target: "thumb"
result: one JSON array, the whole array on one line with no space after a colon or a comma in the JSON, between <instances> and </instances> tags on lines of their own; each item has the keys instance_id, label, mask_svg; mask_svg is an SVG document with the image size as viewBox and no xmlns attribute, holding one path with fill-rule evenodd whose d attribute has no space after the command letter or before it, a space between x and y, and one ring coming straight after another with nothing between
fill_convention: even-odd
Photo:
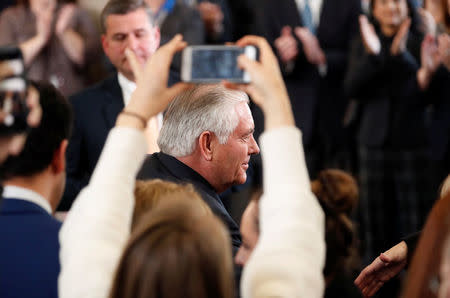
<instances>
[{"instance_id":1,"label":"thumb","mask_svg":"<svg viewBox=\"0 0 450 298\"><path fill-rule=\"evenodd\" d=\"M385 263L388 263L392 261L392 258L383 253L381 253L380 256L379 255L381 261Z\"/></svg>"},{"instance_id":2,"label":"thumb","mask_svg":"<svg viewBox=\"0 0 450 298\"><path fill-rule=\"evenodd\" d=\"M292 30L290 26L284 26L281 31L281 35L286 36L286 35L290 35L292 34Z\"/></svg>"},{"instance_id":3,"label":"thumb","mask_svg":"<svg viewBox=\"0 0 450 298\"><path fill-rule=\"evenodd\" d=\"M240 55L238 58L238 66L243 69L249 72L250 74L251 75L257 72L259 67L260 67L256 61L251 59L244 55Z\"/></svg>"}]
</instances>

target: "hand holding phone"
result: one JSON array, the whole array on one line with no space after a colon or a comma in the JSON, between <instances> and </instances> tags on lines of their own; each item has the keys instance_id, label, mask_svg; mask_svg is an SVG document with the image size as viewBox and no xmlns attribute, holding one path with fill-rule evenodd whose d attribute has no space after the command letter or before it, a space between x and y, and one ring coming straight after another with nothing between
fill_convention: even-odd
<instances>
[{"instance_id":1,"label":"hand holding phone","mask_svg":"<svg viewBox=\"0 0 450 298\"><path fill-rule=\"evenodd\" d=\"M250 74L238 67L237 58L242 54L253 60L257 60L257 48L253 46L240 47L238 46L205 46L190 46L183 50L182 56L181 80L185 82L200 83L212 83L224 80L237 83L248 83L251 81Z\"/></svg>"}]
</instances>

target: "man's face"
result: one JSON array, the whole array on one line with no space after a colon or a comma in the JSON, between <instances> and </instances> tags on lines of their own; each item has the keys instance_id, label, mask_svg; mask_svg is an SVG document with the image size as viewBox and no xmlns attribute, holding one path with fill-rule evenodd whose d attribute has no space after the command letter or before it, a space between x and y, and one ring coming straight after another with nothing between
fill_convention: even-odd
<instances>
[{"instance_id":1,"label":"man's face","mask_svg":"<svg viewBox=\"0 0 450 298\"><path fill-rule=\"evenodd\" d=\"M223 186L225 189L233 185L245 183L247 178L246 172L251 155L259 153L259 148L253 136L254 128L254 122L248 105L244 102L237 104L235 110L239 118L239 122L235 130L230 135L226 144L221 144L217 143L213 152L213 156L212 160L216 163L217 173L216 177L217 184Z\"/></svg>"},{"instance_id":2,"label":"man's face","mask_svg":"<svg viewBox=\"0 0 450 298\"><path fill-rule=\"evenodd\" d=\"M139 9L124 15L120 15L116 14L110 15L106 18L106 32L102 37L103 50L117 70L130 80L135 80L129 63L125 55L125 49L128 48L134 52L141 64L144 64L156 50L159 47L160 39L159 29L154 27L150 24L148 15L144 9Z\"/></svg>"}]
</instances>

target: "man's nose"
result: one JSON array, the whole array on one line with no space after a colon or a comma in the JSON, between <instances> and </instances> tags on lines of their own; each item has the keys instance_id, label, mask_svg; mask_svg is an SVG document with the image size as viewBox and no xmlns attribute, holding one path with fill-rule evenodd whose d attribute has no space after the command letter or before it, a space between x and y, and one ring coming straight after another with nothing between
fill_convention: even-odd
<instances>
[{"instance_id":1,"label":"man's nose","mask_svg":"<svg viewBox=\"0 0 450 298\"><path fill-rule=\"evenodd\" d=\"M130 48L129 49L134 51L135 50L138 48L138 40L134 35L130 34L127 39L127 42L126 47Z\"/></svg>"},{"instance_id":2,"label":"man's nose","mask_svg":"<svg viewBox=\"0 0 450 298\"><path fill-rule=\"evenodd\" d=\"M258 154L260 151L259 147L255 139L254 138L252 134L251 138L251 142L249 148L249 154Z\"/></svg>"}]
</instances>

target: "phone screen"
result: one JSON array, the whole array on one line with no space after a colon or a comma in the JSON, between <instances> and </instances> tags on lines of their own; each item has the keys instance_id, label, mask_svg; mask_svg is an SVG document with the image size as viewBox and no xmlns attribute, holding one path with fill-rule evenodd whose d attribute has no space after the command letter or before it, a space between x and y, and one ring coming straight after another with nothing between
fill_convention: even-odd
<instances>
[{"instance_id":1,"label":"phone screen","mask_svg":"<svg viewBox=\"0 0 450 298\"><path fill-rule=\"evenodd\" d=\"M227 49L220 49L216 50L212 49L196 49L192 51L192 59L191 78L192 80L211 79L217 79L242 80L244 73L237 65L237 60L238 56L244 53L244 48L231 48Z\"/></svg>"}]
</instances>

